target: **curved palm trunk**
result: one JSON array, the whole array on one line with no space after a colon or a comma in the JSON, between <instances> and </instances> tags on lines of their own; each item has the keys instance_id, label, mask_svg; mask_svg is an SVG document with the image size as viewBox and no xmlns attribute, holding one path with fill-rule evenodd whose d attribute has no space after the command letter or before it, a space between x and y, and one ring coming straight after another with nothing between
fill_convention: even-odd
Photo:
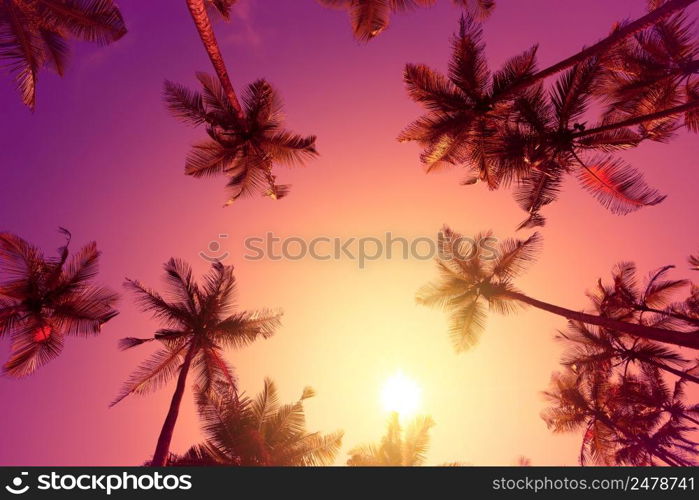
<instances>
[{"instance_id":1,"label":"curved palm trunk","mask_svg":"<svg viewBox=\"0 0 699 500\"><path fill-rule=\"evenodd\" d=\"M231 105L237 113L239 117L242 117L242 109L230 79L207 12L204 0L186 0L187 5L202 42L211 62Z\"/></svg>"},{"instance_id":2,"label":"curved palm trunk","mask_svg":"<svg viewBox=\"0 0 699 500\"><path fill-rule=\"evenodd\" d=\"M674 115L683 113L699 108L699 100L694 100L672 108L666 109L658 112L634 117L614 123L609 124L586 130L581 131L573 134L574 139L587 136L602 132L619 129L632 126L654 121Z\"/></svg>"},{"instance_id":3,"label":"curved palm trunk","mask_svg":"<svg viewBox=\"0 0 699 500\"><path fill-rule=\"evenodd\" d=\"M651 340L699 350L699 332L680 332L625 322L572 310L535 299L518 292L506 292L507 297L566 318L586 324L590 324L617 331L626 333L630 335Z\"/></svg>"},{"instance_id":4,"label":"curved palm trunk","mask_svg":"<svg viewBox=\"0 0 699 500\"><path fill-rule=\"evenodd\" d=\"M660 7L630 23L616 30L607 37L575 54L533 75L519 84L510 88L506 93L509 96L542 80L583 61L593 56L599 55L608 50L621 41L634 34L647 28L694 3L697 0L670 0Z\"/></svg>"},{"instance_id":5,"label":"curved palm trunk","mask_svg":"<svg viewBox=\"0 0 699 500\"><path fill-rule=\"evenodd\" d=\"M159 437L151 465L157 467L165 466L168 458L170 446L179 412L180 406L185 389L188 372L197 349L194 343L192 343L181 366L175 391L172 398L169 410L162 428Z\"/></svg>"}]
</instances>

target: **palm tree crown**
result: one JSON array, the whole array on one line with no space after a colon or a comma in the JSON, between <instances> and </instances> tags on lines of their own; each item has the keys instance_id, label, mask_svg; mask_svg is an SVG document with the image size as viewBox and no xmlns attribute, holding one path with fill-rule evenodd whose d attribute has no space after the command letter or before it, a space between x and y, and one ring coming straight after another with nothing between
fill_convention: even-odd
<instances>
[{"instance_id":1,"label":"palm tree crown","mask_svg":"<svg viewBox=\"0 0 699 500\"><path fill-rule=\"evenodd\" d=\"M681 9L691 2L675 1L657 7L647 16L616 30L592 52L583 51L555 70L536 71L536 46L509 60L499 71L491 75L487 65L480 26L470 18L462 19L460 30L452 44L452 55L446 77L422 65L406 65L405 79L410 96L428 109L428 113L408 126L399 136L400 141L416 141L424 148L421 159L429 171L444 166L465 166L473 173L462 182L469 185L482 180L492 189L515 185L515 199L529 215L519 228L542 226L545 221L540 210L558 198L564 177L571 173L604 206L614 213L623 215L640 208L659 204L666 197L646 184L641 174L611 153L636 146L644 140L668 140L676 129L683 125L692 131L697 128L699 101L695 75L699 67L695 60L697 48ZM588 126L593 98L615 103L598 121ZM544 90L544 78L566 69L549 91Z\"/></svg>"},{"instance_id":2,"label":"palm tree crown","mask_svg":"<svg viewBox=\"0 0 699 500\"><path fill-rule=\"evenodd\" d=\"M618 44L601 59L605 69L598 92L601 98L609 104L607 115L619 117L647 114L699 99L699 43L694 35L695 23L689 20L686 12L680 12L660 21L649 29L638 33ZM682 115L676 114L642 125L641 130L644 135L653 140L667 141L680 126L679 121ZM699 110L695 109L684 113L685 127L692 132L699 132ZM658 8L663 1L654 1L649 4L650 9Z\"/></svg>"},{"instance_id":3,"label":"palm tree crown","mask_svg":"<svg viewBox=\"0 0 699 500\"><path fill-rule=\"evenodd\" d=\"M240 197L259 192L276 200L288 194L289 185L278 185L272 168L278 163L289 165L301 165L317 155L314 136L303 137L292 133L282 128L282 106L279 96L268 82L259 80L248 86L243 96L244 113L240 117L227 98L218 80L203 73L198 73L197 77L203 88L201 92L189 90L181 85L170 82L165 83L165 98L168 106L174 115L186 122L195 125L204 124L210 138L194 146L186 161L185 174L197 177L203 177L223 174L229 177L227 186L231 193L228 204Z\"/></svg>"},{"instance_id":4,"label":"palm tree crown","mask_svg":"<svg viewBox=\"0 0 699 500\"><path fill-rule=\"evenodd\" d=\"M154 459L157 465L162 465L167 457L171 438L190 367L194 368L197 378L196 382L201 391L207 392L224 383L235 392L236 385L233 373L223 354L224 347L241 348L261 338L268 338L272 336L280 324L280 313L265 310L258 312L233 312L236 284L232 266L225 266L217 261L199 285L194 280L190 266L178 259L171 259L164 265L168 293L164 296L134 280L127 280L125 286L134 292L140 305L164 324L151 338L123 338L119 345L125 350L147 342L158 341L162 346L132 374L112 406L131 394L145 394L157 389L178 375L178 383Z\"/></svg>"},{"instance_id":5,"label":"palm tree crown","mask_svg":"<svg viewBox=\"0 0 699 500\"><path fill-rule=\"evenodd\" d=\"M499 182L496 167L488 152L488 143L499 131L512 113L512 99L510 89L526 81L533 75L536 68L536 46L508 60L500 70L491 75L487 65L481 27L472 18L462 17L458 34L452 39L452 54L447 75L443 75L424 65L406 64L404 77L410 97L424 106L429 112L409 125L398 137L399 141L416 141L425 149L420 158L429 172L445 166L465 165L474 173L463 182L470 185L480 180L486 182L490 188L496 188Z\"/></svg>"},{"instance_id":6,"label":"palm tree crown","mask_svg":"<svg viewBox=\"0 0 699 500\"><path fill-rule=\"evenodd\" d=\"M599 372L583 375L571 370L553 375L551 389L544 394L552 405L542 413L542 417L554 432L568 432L580 429L584 431L580 454L580 464L584 465L590 462L605 465L656 465L658 459L669 465L693 465L693 456L697 451L697 444L689 436L698 428L699 406L686 407L683 402L684 388L682 381L677 381L671 390L662 379L642 373L638 376L626 376L621 379L611 379Z\"/></svg>"},{"instance_id":7,"label":"palm tree crown","mask_svg":"<svg viewBox=\"0 0 699 500\"><path fill-rule=\"evenodd\" d=\"M326 435L316 432L310 433L306 430L304 402L315 394L311 388L305 388L297 402L280 405L276 384L267 377L262 392L254 398L239 396L225 387L219 391L198 391L197 402L207 438L205 442L190 449L184 455L171 457L171 464L177 465L282 466L316 466L332 464L341 444L343 433L339 431Z\"/></svg>"},{"instance_id":8,"label":"palm tree crown","mask_svg":"<svg viewBox=\"0 0 699 500\"><path fill-rule=\"evenodd\" d=\"M106 44L116 41L126 33L126 28L120 12L112 0L3 0L0 4L0 59L5 67L13 74L23 102L32 109L35 105L38 71L44 67L49 67L56 71L59 75L63 74L69 50L67 42L70 38Z\"/></svg>"},{"instance_id":9,"label":"palm tree crown","mask_svg":"<svg viewBox=\"0 0 699 500\"><path fill-rule=\"evenodd\" d=\"M696 316L696 286L685 301L662 306L664 298L688 283L683 280L675 281L662 279L662 272L648 284L645 303L640 299L632 305L634 314L614 315L607 308L598 307L597 314L576 311L535 299L517 290L512 282L536 256L540 240L537 232L525 240L506 239L495 245L497 241L489 232L468 239L446 227L440 233L438 267L441 276L439 281L425 286L417 292L417 303L443 309L450 313L450 333L457 351L468 349L477 342L485 326L486 308L502 313L510 313L520 306L528 305L564 317L569 320L596 326L631 337L699 350L699 339ZM657 310L652 309L654 304L662 307Z\"/></svg>"},{"instance_id":10,"label":"palm tree crown","mask_svg":"<svg viewBox=\"0 0 699 500\"><path fill-rule=\"evenodd\" d=\"M374 38L385 30L389 26L390 18L393 13L402 12L418 7L428 7L435 4L437 0L318 0L321 5L332 8L339 8L348 10L354 37L358 40L366 42ZM483 19L489 16L495 6L494 0L452 0L455 5L462 7L475 17Z\"/></svg>"},{"instance_id":11,"label":"palm tree crown","mask_svg":"<svg viewBox=\"0 0 699 500\"><path fill-rule=\"evenodd\" d=\"M3 278L0 288L0 337L8 335L12 340L11 357L3 367L5 372L14 376L24 376L32 373L61 353L66 336L88 336L100 333L103 324L118 314L113 308L118 296L109 290L91 283L98 273L98 262L100 253L93 241L69 257L70 232L61 228L68 241L58 251L58 258L46 257L41 250L14 234L0 232L0 274Z\"/></svg>"},{"instance_id":12,"label":"palm tree crown","mask_svg":"<svg viewBox=\"0 0 699 500\"><path fill-rule=\"evenodd\" d=\"M440 239L440 257L437 261L440 277L438 282L428 284L419 290L416 297L418 303L443 309L450 314L449 332L456 350L464 351L477 343L485 327L487 307L500 312L510 312L517 304L508 297L508 293L516 291L511 281L525 270L527 264L534 259L539 247L541 240L537 232L525 241L510 239L501 242L495 252L487 251L497 240L489 233L482 233L471 239L467 239L458 233L445 226Z\"/></svg>"},{"instance_id":13,"label":"palm tree crown","mask_svg":"<svg viewBox=\"0 0 699 500\"><path fill-rule=\"evenodd\" d=\"M393 412L389 419L386 432L379 445L372 444L359 446L351 450L347 465L352 466L416 466L423 465L426 459L426 453L429 446L429 431L434 425L434 421L428 416L419 416L413 419L405 430L401 427L399 413Z\"/></svg>"}]
</instances>

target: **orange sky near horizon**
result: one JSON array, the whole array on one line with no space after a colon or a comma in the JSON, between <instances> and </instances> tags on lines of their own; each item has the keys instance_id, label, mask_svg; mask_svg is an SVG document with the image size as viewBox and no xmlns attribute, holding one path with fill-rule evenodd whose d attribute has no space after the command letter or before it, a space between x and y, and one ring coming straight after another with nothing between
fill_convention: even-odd
<instances>
[{"instance_id":1,"label":"orange sky near horizon","mask_svg":"<svg viewBox=\"0 0 699 500\"><path fill-rule=\"evenodd\" d=\"M7 81L0 82L1 101L14 122L0 136L3 157L0 229L13 231L50 252L62 242L55 228L65 226L74 233L73 248L94 238L103 252L100 281L120 291L125 276L161 288L162 264L173 255L189 261L201 277L209 264L198 255L222 233L221 252L231 253L225 263L235 265L241 309L280 308L285 312L282 329L272 338L227 355L245 392L256 394L267 375L277 382L282 401L293 401L307 384L318 392L306 405L309 431L346 431L337 464L345 463L349 448L381 438L388 415L379 396L384 381L399 370L421 387L420 412L436 420L427 463L461 462L477 465L515 465L518 456L530 457L533 465L576 465L581 435L553 435L539 416L545 404L540 394L559 365L560 346L552 339L565 320L531 308L507 317L491 314L481 343L467 353L455 354L447 335L447 315L415 304L416 289L438 276L433 261L396 259L369 261L363 270L351 260L245 260L244 239L272 233L280 237L383 237L387 231L404 238L433 237L444 223L467 235L491 228L497 237L528 236L514 229L525 216L507 191L490 192L483 186L459 186L463 171L426 175L419 164L419 147L394 140L401 129L423 111L407 97L401 77L405 62L424 62L443 71L449 54L449 37L457 27L458 11L447 2L394 18L391 29L366 46L352 41L345 13L323 9L312 1L241 2L241 18L215 26L236 87L265 75L283 94L290 130L317 134L320 157L303 168L278 170L281 182L293 184L290 196L277 202L264 198L245 199L223 210L223 179L197 180L182 175L184 158L191 144L204 136L203 130L185 127L169 116L159 96L164 78L194 86L194 70L210 69L182 1L172 8L166 23L158 22L166 0L143 6L135 0L121 0L130 31L121 43L105 48L81 47L63 80L46 75L39 90L39 107L33 116L22 108ZM150 346L118 352L117 338L147 336L159 326L136 308L126 291L119 304L121 312L96 339L70 339L62 356L23 381L0 377L0 397L11 402L2 413L0 452L1 465L127 465L143 463L152 453L175 384L147 397L130 397L110 410L108 406L129 374L150 351ZM644 172L648 183L670 196L661 204L624 217L611 215L569 178L560 201L548 208L542 255L516 284L531 296L575 309L587 307L585 292L619 260L635 260L642 274L664 264L678 264L675 276L689 276L685 257L699 248L699 237L692 223L699 184L697 136L682 133L670 144L646 144L621 156ZM558 1L502 2L484 28L491 68L538 41L541 68L606 34L613 21L642 14L644 1ZM172 449L179 453L202 439L191 393L187 393L175 432ZM7 342L1 342L0 356L7 356Z\"/></svg>"}]
</instances>

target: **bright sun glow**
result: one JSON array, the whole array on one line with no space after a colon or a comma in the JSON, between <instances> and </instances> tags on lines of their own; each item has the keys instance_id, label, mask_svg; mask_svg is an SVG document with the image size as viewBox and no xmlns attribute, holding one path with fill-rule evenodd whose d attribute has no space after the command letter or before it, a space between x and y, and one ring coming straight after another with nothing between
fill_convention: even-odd
<instances>
[{"instance_id":1,"label":"bright sun glow","mask_svg":"<svg viewBox=\"0 0 699 500\"><path fill-rule=\"evenodd\" d=\"M421 389L413 380L398 372L387 380L384 385L381 392L381 401L385 410L391 412L396 412L403 416L408 416L414 413L419 407L421 396Z\"/></svg>"}]
</instances>

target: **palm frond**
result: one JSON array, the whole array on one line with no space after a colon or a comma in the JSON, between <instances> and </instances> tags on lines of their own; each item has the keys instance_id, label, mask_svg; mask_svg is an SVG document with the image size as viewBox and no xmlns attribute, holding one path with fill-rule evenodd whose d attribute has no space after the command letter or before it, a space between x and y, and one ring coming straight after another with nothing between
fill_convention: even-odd
<instances>
[{"instance_id":1,"label":"palm frond","mask_svg":"<svg viewBox=\"0 0 699 500\"><path fill-rule=\"evenodd\" d=\"M265 422L267 422L275 413L279 411L279 401L278 392L275 383L269 378L265 378L263 390L252 400L251 409L258 429L261 429Z\"/></svg>"},{"instance_id":2,"label":"palm frond","mask_svg":"<svg viewBox=\"0 0 699 500\"><path fill-rule=\"evenodd\" d=\"M143 338L127 337L119 340L118 343L118 348L121 350L127 350L145 343L155 340L154 338Z\"/></svg>"},{"instance_id":3,"label":"palm frond","mask_svg":"<svg viewBox=\"0 0 699 500\"><path fill-rule=\"evenodd\" d=\"M280 131L269 137L266 146L271 155L277 162L291 166L302 166L309 160L319 156L315 146L316 136L303 136L286 131Z\"/></svg>"},{"instance_id":4,"label":"palm frond","mask_svg":"<svg viewBox=\"0 0 699 500\"><path fill-rule=\"evenodd\" d=\"M452 0L454 4L466 9L470 15L479 20L483 20L489 17L494 9L496 4L495 0Z\"/></svg>"},{"instance_id":5,"label":"palm frond","mask_svg":"<svg viewBox=\"0 0 699 500\"><path fill-rule=\"evenodd\" d=\"M566 128L570 122L579 119L587 109L594 91L601 68L597 59L593 58L577 64L561 76L555 85L551 97L559 125Z\"/></svg>"},{"instance_id":6,"label":"palm frond","mask_svg":"<svg viewBox=\"0 0 699 500\"><path fill-rule=\"evenodd\" d=\"M187 156L185 164L185 174L190 175L196 178L213 176L227 172L236 161L241 157L241 153L236 149L231 149L223 147L218 141L207 140L194 145L192 149Z\"/></svg>"},{"instance_id":7,"label":"palm frond","mask_svg":"<svg viewBox=\"0 0 699 500\"><path fill-rule=\"evenodd\" d=\"M38 14L44 18L44 22L71 33L74 37L83 40L105 44L113 42L124 36L127 32L122 15L112 0L43 0L37 4Z\"/></svg>"},{"instance_id":8,"label":"palm frond","mask_svg":"<svg viewBox=\"0 0 699 500\"><path fill-rule=\"evenodd\" d=\"M531 215L529 217L519 228L530 227L544 226L544 219L540 214L541 209L545 206L557 200L561 188L562 180L562 172L554 165L549 165L546 169L536 170L526 177L519 181L514 193L515 201L526 211Z\"/></svg>"},{"instance_id":9,"label":"palm frond","mask_svg":"<svg viewBox=\"0 0 699 500\"><path fill-rule=\"evenodd\" d=\"M186 308L183 304L172 304L168 302L156 291L145 286L137 280L126 279L124 287L136 294L136 302L144 312L150 312L154 318L161 320L170 325L177 326L188 325L191 319L190 315Z\"/></svg>"},{"instance_id":10,"label":"palm frond","mask_svg":"<svg viewBox=\"0 0 699 500\"><path fill-rule=\"evenodd\" d=\"M536 55L538 47L536 44L522 53L507 60L500 70L493 73L491 95L496 99L501 95L530 78L536 71Z\"/></svg>"},{"instance_id":11,"label":"palm frond","mask_svg":"<svg viewBox=\"0 0 699 500\"><path fill-rule=\"evenodd\" d=\"M30 321L21 328L13 333L13 339L10 357L3 367L3 372L14 377L23 377L31 374L52 360L59 356L63 349L64 339L61 330L51 325L44 325L36 321Z\"/></svg>"},{"instance_id":12,"label":"palm frond","mask_svg":"<svg viewBox=\"0 0 699 500\"><path fill-rule=\"evenodd\" d=\"M508 239L500 244L497 258L494 264L493 273L496 277L508 279L518 276L526 267L531 262L535 259L540 250L541 242L541 238L540 234L535 232L530 237L525 240Z\"/></svg>"},{"instance_id":13,"label":"palm frond","mask_svg":"<svg viewBox=\"0 0 699 500\"><path fill-rule=\"evenodd\" d=\"M189 89L183 85L166 80L164 84L164 97L167 107L174 116L184 121L192 124L196 126L205 123L208 118L201 93Z\"/></svg>"},{"instance_id":14,"label":"palm frond","mask_svg":"<svg viewBox=\"0 0 699 500\"><path fill-rule=\"evenodd\" d=\"M452 55L449 65L448 77L466 96L475 101L479 101L485 96L490 76L484 51L485 45L482 40L482 30L479 24L470 17L462 16L460 22L460 28L458 33L452 41Z\"/></svg>"},{"instance_id":15,"label":"palm frond","mask_svg":"<svg viewBox=\"0 0 699 500\"><path fill-rule=\"evenodd\" d=\"M648 187L641 174L622 160L609 157L602 157L587 164L582 164L577 173L582 186L588 191L606 208L616 214L624 215L645 206L653 206L663 201L667 197L661 194L655 189Z\"/></svg>"},{"instance_id":16,"label":"palm frond","mask_svg":"<svg viewBox=\"0 0 699 500\"><path fill-rule=\"evenodd\" d=\"M232 7L238 0L207 0L207 7L208 7L219 15L225 20L229 20Z\"/></svg>"},{"instance_id":17,"label":"palm frond","mask_svg":"<svg viewBox=\"0 0 699 500\"><path fill-rule=\"evenodd\" d=\"M188 343L183 343L176 348L170 349L161 349L155 352L150 358L145 361L132 373L120 392L110 405L114 406L129 395L134 394L143 395L156 390L163 386L176 375L180 368L183 360L185 352L189 345Z\"/></svg>"},{"instance_id":18,"label":"palm frond","mask_svg":"<svg viewBox=\"0 0 699 500\"><path fill-rule=\"evenodd\" d=\"M0 58L7 69L14 77L16 86L24 104L33 109L35 105L36 95L37 75L44 62L45 56L42 51L43 44L39 33L27 28L33 25L21 8L13 2L4 2L0 15Z\"/></svg>"},{"instance_id":19,"label":"palm frond","mask_svg":"<svg viewBox=\"0 0 699 500\"><path fill-rule=\"evenodd\" d=\"M481 335L485 329L486 315L483 304L478 299L474 299L459 308L453 310L450 315L449 320L449 334L456 352L463 352L469 349L478 343Z\"/></svg>"},{"instance_id":20,"label":"palm frond","mask_svg":"<svg viewBox=\"0 0 699 500\"><path fill-rule=\"evenodd\" d=\"M425 65L407 64L404 71L404 78L409 96L415 101L421 103L429 110L440 112L457 112L463 109L466 104L463 97L456 86L448 79Z\"/></svg>"},{"instance_id":21,"label":"palm frond","mask_svg":"<svg viewBox=\"0 0 699 500\"><path fill-rule=\"evenodd\" d=\"M426 459L426 455L430 442L429 432L434 425L432 418L428 416L418 416L412 420L406 429L402 447L403 455L403 461L402 465L418 466L423 465Z\"/></svg>"}]
</instances>

